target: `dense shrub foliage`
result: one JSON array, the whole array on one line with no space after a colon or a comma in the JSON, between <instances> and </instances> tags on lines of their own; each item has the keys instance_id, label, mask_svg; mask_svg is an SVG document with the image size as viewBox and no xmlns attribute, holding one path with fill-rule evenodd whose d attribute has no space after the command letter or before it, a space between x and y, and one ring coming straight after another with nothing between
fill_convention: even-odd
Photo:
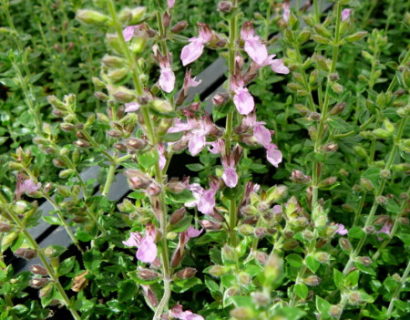
<instances>
[{"instance_id":1,"label":"dense shrub foliage","mask_svg":"<svg viewBox=\"0 0 410 320\"><path fill-rule=\"evenodd\" d=\"M130 319L235 320L362 319L410 319L409 283L410 261L409 191L410 153L409 125L410 105L410 3L392 0L232 1L153 0L147 1L81 0L1 1L0 107L0 319ZM72 246L44 245L48 233L38 237L32 235L32 227L45 223L69 235ZM201 72L217 59L226 61L218 65L228 71L218 76ZM130 191L119 200L115 196L122 173L126 178ZM95 178L86 178L85 169L100 167ZM53 209L46 214L39 207L47 202Z\"/></svg>"}]
</instances>

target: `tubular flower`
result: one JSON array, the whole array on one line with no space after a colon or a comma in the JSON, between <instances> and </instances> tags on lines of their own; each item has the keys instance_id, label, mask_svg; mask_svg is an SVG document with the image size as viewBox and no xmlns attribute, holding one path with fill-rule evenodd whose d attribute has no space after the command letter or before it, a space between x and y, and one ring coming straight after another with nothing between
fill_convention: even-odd
<instances>
[{"instance_id":1,"label":"tubular flower","mask_svg":"<svg viewBox=\"0 0 410 320\"><path fill-rule=\"evenodd\" d=\"M340 235L345 235L349 232L348 231L343 224L335 224L337 227L336 233Z\"/></svg>"},{"instance_id":2,"label":"tubular flower","mask_svg":"<svg viewBox=\"0 0 410 320\"><path fill-rule=\"evenodd\" d=\"M139 25L134 25L132 26L127 26L127 27L123 29L123 36L125 41L127 42L131 40L134 36L136 31L142 27Z\"/></svg>"},{"instance_id":3,"label":"tubular flower","mask_svg":"<svg viewBox=\"0 0 410 320\"><path fill-rule=\"evenodd\" d=\"M259 36L256 35L252 23L248 21L243 24L241 31L241 37L244 42L244 49L251 59L259 65L261 66L268 57L268 52L266 46L262 42Z\"/></svg>"},{"instance_id":4,"label":"tubular flower","mask_svg":"<svg viewBox=\"0 0 410 320\"><path fill-rule=\"evenodd\" d=\"M289 22L290 14L290 4L289 2L285 2L282 4L283 14L282 12L282 17L284 21L284 22L288 23Z\"/></svg>"},{"instance_id":5,"label":"tubular flower","mask_svg":"<svg viewBox=\"0 0 410 320\"><path fill-rule=\"evenodd\" d=\"M202 316L195 314L191 311L187 310L188 311L183 311L183 309L182 305L179 304L175 306L169 312L171 317L182 320L204 320L204 318Z\"/></svg>"},{"instance_id":6,"label":"tubular flower","mask_svg":"<svg viewBox=\"0 0 410 320\"><path fill-rule=\"evenodd\" d=\"M144 238L140 233L136 232L131 232L130 237L125 241L123 241L123 244L130 247L138 247L136 254L137 259L141 261L146 263L150 263L154 262L157 257L157 247L155 242L156 231L154 225L148 224L146 230Z\"/></svg>"},{"instance_id":7,"label":"tubular flower","mask_svg":"<svg viewBox=\"0 0 410 320\"><path fill-rule=\"evenodd\" d=\"M267 148L266 149L267 155L267 159L273 166L278 167L279 163L283 162L282 161L282 154L275 144L269 144Z\"/></svg>"},{"instance_id":8,"label":"tubular flower","mask_svg":"<svg viewBox=\"0 0 410 320\"><path fill-rule=\"evenodd\" d=\"M217 191L219 187L218 183L214 182L211 182L210 187L209 189L204 191L202 194L201 198L199 199L197 207L200 212L207 215L213 213L215 205L216 205L215 196Z\"/></svg>"},{"instance_id":9,"label":"tubular flower","mask_svg":"<svg viewBox=\"0 0 410 320\"><path fill-rule=\"evenodd\" d=\"M349 19L352 12L352 9L349 9L347 8L343 10L342 9L341 16L342 21L345 21Z\"/></svg>"},{"instance_id":10,"label":"tubular flower","mask_svg":"<svg viewBox=\"0 0 410 320\"><path fill-rule=\"evenodd\" d=\"M184 66L188 65L196 60L202 55L205 44L206 44L211 40L212 36L212 32L210 28L205 24L199 22L199 33L198 37L190 38L190 43L183 48L181 52L180 57Z\"/></svg>"},{"instance_id":11,"label":"tubular flower","mask_svg":"<svg viewBox=\"0 0 410 320\"><path fill-rule=\"evenodd\" d=\"M16 185L15 194L17 199L20 199L21 195L25 193L29 195L34 193L40 189L41 185L40 183L35 183L32 179L28 178L26 178L23 174L19 173L17 176L17 181Z\"/></svg>"},{"instance_id":12,"label":"tubular flower","mask_svg":"<svg viewBox=\"0 0 410 320\"><path fill-rule=\"evenodd\" d=\"M231 88L234 93L233 101L238 112L243 115L246 115L250 113L254 110L255 105L253 96L249 93L248 89L244 86L244 84L243 80L235 79L231 82Z\"/></svg>"},{"instance_id":13,"label":"tubular flower","mask_svg":"<svg viewBox=\"0 0 410 320\"><path fill-rule=\"evenodd\" d=\"M168 8L172 9L173 8L175 4L175 0L167 0L167 4Z\"/></svg>"},{"instance_id":14,"label":"tubular flower","mask_svg":"<svg viewBox=\"0 0 410 320\"><path fill-rule=\"evenodd\" d=\"M169 93L173 91L175 86L175 75L171 67L170 57L169 55L163 56L160 54L159 49L157 45L154 45L152 49L153 49L155 61L156 59L159 64L160 68L160 75L158 83L161 89L166 92Z\"/></svg>"}]
</instances>

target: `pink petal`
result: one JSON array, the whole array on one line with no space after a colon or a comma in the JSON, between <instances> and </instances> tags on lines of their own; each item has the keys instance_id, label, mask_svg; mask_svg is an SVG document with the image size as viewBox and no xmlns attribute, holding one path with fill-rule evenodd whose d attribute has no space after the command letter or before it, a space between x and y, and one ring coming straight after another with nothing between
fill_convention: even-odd
<instances>
[{"instance_id":1,"label":"pink petal","mask_svg":"<svg viewBox=\"0 0 410 320\"><path fill-rule=\"evenodd\" d=\"M143 262L148 263L153 263L157 256L157 247L152 237L144 237L141 242L136 254L137 259Z\"/></svg>"},{"instance_id":2,"label":"pink petal","mask_svg":"<svg viewBox=\"0 0 410 320\"><path fill-rule=\"evenodd\" d=\"M258 124L254 127L253 134L255 138L258 143L266 148L270 145L271 141L271 132L265 126L261 124Z\"/></svg>"},{"instance_id":3,"label":"pink petal","mask_svg":"<svg viewBox=\"0 0 410 320\"><path fill-rule=\"evenodd\" d=\"M193 38L189 40L191 41L188 45L184 46L181 52L180 57L184 66L185 66L193 62L199 58L202 54L204 49L204 43L201 39L197 38Z\"/></svg>"},{"instance_id":4,"label":"pink petal","mask_svg":"<svg viewBox=\"0 0 410 320\"><path fill-rule=\"evenodd\" d=\"M159 162L159 166L161 170L164 169L164 168L166 164L165 149L163 144L159 144L158 147Z\"/></svg>"},{"instance_id":5,"label":"pink petal","mask_svg":"<svg viewBox=\"0 0 410 320\"><path fill-rule=\"evenodd\" d=\"M129 102L131 103L126 103L125 106L125 112L134 112L139 110L140 106L140 104L136 102Z\"/></svg>"},{"instance_id":6,"label":"pink petal","mask_svg":"<svg viewBox=\"0 0 410 320\"><path fill-rule=\"evenodd\" d=\"M388 235L390 235L391 234L392 224L390 221L387 221L382 227L379 231L379 233L384 233Z\"/></svg>"},{"instance_id":7,"label":"pink petal","mask_svg":"<svg viewBox=\"0 0 410 320\"><path fill-rule=\"evenodd\" d=\"M198 209L201 213L206 214L212 214L216 203L215 198L216 191L215 189L211 187L211 188L203 192L203 194L198 203Z\"/></svg>"},{"instance_id":8,"label":"pink petal","mask_svg":"<svg viewBox=\"0 0 410 320\"><path fill-rule=\"evenodd\" d=\"M125 246L132 247L137 247L139 246L142 239L142 237L140 233L136 232L132 232L131 231L130 236L126 241L122 241L122 242Z\"/></svg>"},{"instance_id":9,"label":"pink petal","mask_svg":"<svg viewBox=\"0 0 410 320\"><path fill-rule=\"evenodd\" d=\"M175 75L171 68L169 67L163 67L165 68L161 68L159 81L159 85L162 90L168 93L172 92L174 90L175 82Z\"/></svg>"},{"instance_id":10,"label":"pink petal","mask_svg":"<svg viewBox=\"0 0 410 320\"><path fill-rule=\"evenodd\" d=\"M177 118L174 121L173 125L169 128L167 132L170 133L177 133L179 132L191 130L193 127L192 128L192 123L188 122L184 122Z\"/></svg>"},{"instance_id":11,"label":"pink petal","mask_svg":"<svg viewBox=\"0 0 410 320\"><path fill-rule=\"evenodd\" d=\"M215 154L219 154L224 150L225 146L224 141L222 139L218 139L218 140L213 142L209 142L208 145L211 146L207 149L212 153Z\"/></svg>"},{"instance_id":12,"label":"pink petal","mask_svg":"<svg viewBox=\"0 0 410 320\"><path fill-rule=\"evenodd\" d=\"M226 167L224 170L222 177L222 178L226 185L227 186L230 188L235 188L238 182L238 176L234 167Z\"/></svg>"},{"instance_id":13,"label":"pink petal","mask_svg":"<svg viewBox=\"0 0 410 320\"><path fill-rule=\"evenodd\" d=\"M194 238L199 236L203 231L202 229L200 230L195 229L195 228L191 226L185 231L189 239L190 238Z\"/></svg>"},{"instance_id":14,"label":"pink petal","mask_svg":"<svg viewBox=\"0 0 410 320\"><path fill-rule=\"evenodd\" d=\"M283 162L282 161L282 153L277 149L276 145L272 144L271 144L266 148L267 154L267 159L273 166L278 167L279 163Z\"/></svg>"},{"instance_id":15,"label":"pink petal","mask_svg":"<svg viewBox=\"0 0 410 320\"><path fill-rule=\"evenodd\" d=\"M135 29L138 27L136 26L129 26L123 29L123 36L126 42L130 41L133 38Z\"/></svg>"},{"instance_id":16,"label":"pink petal","mask_svg":"<svg viewBox=\"0 0 410 320\"><path fill-rule=\"evenodd\" d=\"M200 198L201 198L204 191L204 190L199 184L195 183L188 185L188 189L191 191L193 196L195 200L190 201L183 204L187 207L194 207L198 205Z\"/></svg>"},{"instance_id":17,"label":"pink petal","mask_svg":"<svg viewBox=\"0 0 410 320\"><path fill-rule=\"evenodd\" d=\"M188 145L188 149L192 156L195 156L200 153L205 146L206 142L205 135L201 134L193 134L189 140Z\"/></svg>"},{"instance_id":18,"label":"pink petal","mask_svg":"<svg viewBox=\"0 0 410 320\"><path fill-rule=\"evenodd\" d=\"M352 9L344 9L343 11L342 9L341 16L342 21L344 21L348 20L352 12Z\"/></svg>"},{"instance_id":19,"label":"pink petal","mask_svg":"<svg viewBox=\"0 0 410 320\"><path fill-rule=\"evenodd\" d=\"M169 7L170 9L174 7L175 3L175 0L167 0L168 9Z\"/></svg>"},{"instance_id":20,"label":"pink petal","mask_svg":"<svg viewBox=\"0 0 410 320\"><path fill-rule=\"evenodd\" d=\"M236 107L239 113L243 115L246 115L253 111L255 106L253 97L252 96L249 92L247 88L240 88L235 91L235 94L233 100Z\"/></svg>"},{"instance_id":21,"label":"pink petal","mask_svg":"<svg viewBox=\"0 0 410 320\"><path fill-rule=\"evenodd\" d=\"M289 73L289 69L285 66L282 59L273 59L270 64L273 71L277 73L283 74L287 74Z\"/></svg>"},{"instance_id":22,"label":"pink petal","mask_svg":"<svg viewBox=\"0 0 410 320\"><path fill-rule=\"evenodd\" d=\"M281 214L282 212L282 206L280 205L275 205L272 209L273 213L276 214Z\"/></svg>"},{"instance_id":23,"label":"pink petal","mask_svg":"<svg viewBox=\"0 0 410 320\"><path fill-rule=\"evenodd\" d=\"M258 65L262 65L264 62L268 57L268 52L266 47L261 41L258 36L245 41L245 44L244 49L254 62L258 64Z\"/></svg>"},{"instance_id":24,"label":"pink petal","mask_svg":"<svg viewBox=\"0 0 410 320\"><path fill-rule=\"evenodd\" d=\"M286 2L282 4L283 13L282 16L283 20L287 23L289 21L290 15L290 4L287 2Z\"/></svg>"},{"instance_id":25,"label":"pink petal","mask_svg":"<svg viewBox=\"0 0 410 320\"><path fill-rule=\"evenodd\" d=\"M32 180L30 179L25 179L20 187L20 194L23 193L31 194L39 190L41 186L41 184L40 183L36 183Z\"/></svg>"},{"instance_id":26,"label":"pink petal","mask_svg":"<svg viewBox=\"0 0 410 320\"><path fill-rule=\"evenodd\" d=\"M199 39L201 39L204 44L210 42L212 38L212 31L207 24L203 23L199 23Z\"/></svg>"},{"instance_id":27,"label":"pink petal","mask_svg":"<svg viewBox=\"0 0 410 320\"><path fill-rule=\"evenodd\" d=\"M343 224L336 224L337 228L338 227L336 231L337 234L341 235L345 235L349 232L348 231Z\"/></svg>"}]
</instances>

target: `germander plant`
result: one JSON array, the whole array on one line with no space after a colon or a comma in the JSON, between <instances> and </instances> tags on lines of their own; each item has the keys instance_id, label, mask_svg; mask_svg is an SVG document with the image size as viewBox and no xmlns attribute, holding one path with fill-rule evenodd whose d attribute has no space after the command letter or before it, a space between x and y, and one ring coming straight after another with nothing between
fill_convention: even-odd
<instances>
[{"instance_id":1,"label":"germander plant","mask_svg":"<svg viewBox=\"0 0 410 320\"><path fill-rule=\"evenodd\" d=\"M38 290L41 307L64 306L74 319L301 319L402 318L409 314L410 306L404 294L410 266L408 256L408 173L409 57L408 49L395 58L389 56L387 31L374 30L369 34L359 28L359 12L365 8L345 0L336 1L328 14L320 14L321 1L314 1L309 13L303 13L286 1L282 3L269 2L266 17L260 16L253 22L243 18L246 1L222 1L216 6L223 23L217 27L198 22L197 33L188 39L179 34L186 24L172 19L180 4L174 1L156 1L145 8L118 8L113 0L97 0L94 8L77 11L78 21L106 30L107 53L102 59L100 76L94 78L95 95L106 107L106 112L83 113L74 95L47 98L57 123L39 123L35 143L51 156L65 184L53 182L32 165L35 157L29 150L17 149L10 167L18 179L13 192L1 191L1 252L10 247L15 255L29 260L38 256L42 264L32 265L29 272L14 274L12 265L2 261L1 270L3 318L44 318L50 315L35 302L27 302L27 283ZM212 49L226 58L228 69L224 91L214 95L212 114L208 114L200 97L186 103L189 89L202 85L189 68ZM41 214L37 209L39 201L48 201L54 208L55 215L42 217L46 222L63 227L76 247L74 256L57 244L42 249L27 229L37 223ZM124 172L132 192L118 204L109 199L116 172ZM83 169L93 165L103 166L99 192L94 192L95 181L84 181L80 174ZM189 157L188 170L174 177L167 171ZM352 71L343 63L361 55L366 61ZM272 23L280 27L282 39L271 37ZM76 140L66 145L59 139L63 132ZM394 4L388 2L387 27L391 22ZM182 42L182 50L172 51L176 42ZM281 50L267 46L279 40ZM288 83L278 89L281 80Z\"/></svg>"}]
</instances>

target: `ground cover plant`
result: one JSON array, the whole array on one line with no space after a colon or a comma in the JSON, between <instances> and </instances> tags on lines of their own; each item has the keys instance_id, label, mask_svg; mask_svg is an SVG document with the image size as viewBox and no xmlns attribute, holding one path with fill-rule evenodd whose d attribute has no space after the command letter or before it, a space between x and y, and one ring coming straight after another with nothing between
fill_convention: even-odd
<instances>
[{"instance_id":1,"label":"ground cover plant","mask_svg":"<svg viewBox=\"0 0 410 320\"><path fill-rule=\"evenodd\" d=\"M409 174L410 55L409 51L410 3L393 1L316 0L310 1L202 1L198 3L188 0L122 1L17 1L1 0L0 129L1 170L0 177L0 319L211 319L405 319L410 316L409 286ZM69 248L56 244L43 246L43 239L32 236L30 228L44 222L65 231L72 244ZM218 57L224 59L227 70L217 84L191 99L188 94L207 81L197 76ZM119 172L125 176L131 192L118 201L112 198ZM96 165L103 169L95 179L85 179L81 172ZM45 214L38 208L48 202L54 210ZM22 270L14 256L26 260L28 268Z\"/></svg>"}]
</instances>

